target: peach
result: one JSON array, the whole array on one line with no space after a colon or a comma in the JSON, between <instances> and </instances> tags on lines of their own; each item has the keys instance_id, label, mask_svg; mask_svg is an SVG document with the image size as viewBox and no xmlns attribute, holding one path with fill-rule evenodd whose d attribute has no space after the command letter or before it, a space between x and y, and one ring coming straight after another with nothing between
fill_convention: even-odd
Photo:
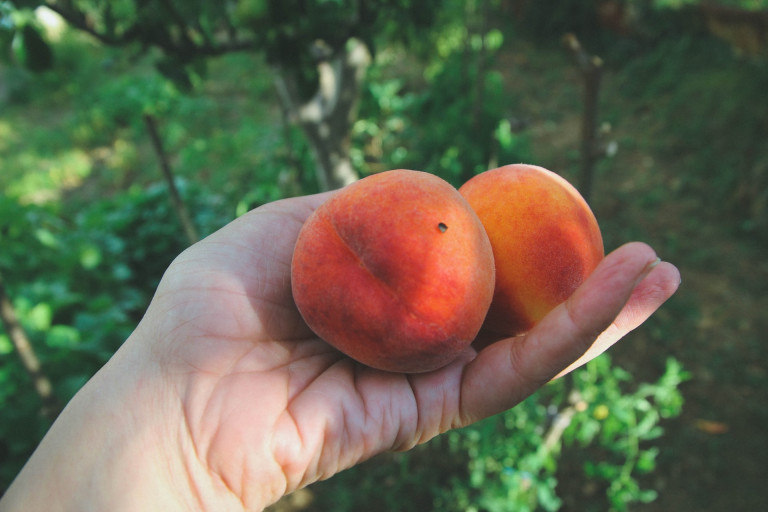
<instances>
[{"instance_id":1,"label":"peach","mask_svg":"<svg viewBox=\"0 0 768 512\"><path fill-rule=\"evenodd\" d=\"M291 271L293 297L304 320L319 337L357 361L381 370L410 373L431 371L448 364L470 345L480 330L492 298L495 279L492 249L482 224L467 202L453 186L436 176L419 171L395 170L369 176L342 189L315 211L303 225L295 246Z\"/></svg>"},{"instance_id":2,"label":"peach","mask_svg":"<svg viewBox=\"0 0 768 512\"><path fill-rule=\"evenodd\" d=\"M459 189L481 219L493 247L496 269L496 282L494 296L483 331L504 336L513 336L525 333L558 304L566 300L595 268L604 256L602 237L596 218L579 192L561 176L541 167L516 163L487 171L472 178Z\"/></svg>"}]
</instances>

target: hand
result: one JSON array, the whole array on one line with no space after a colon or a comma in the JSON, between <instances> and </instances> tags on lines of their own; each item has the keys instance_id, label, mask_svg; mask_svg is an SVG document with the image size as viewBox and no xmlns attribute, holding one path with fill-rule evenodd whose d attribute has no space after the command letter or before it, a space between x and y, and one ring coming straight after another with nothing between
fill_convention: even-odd
<instances>
[{"instance_id":1,"label":"hand","mask_svg":"<svg viewBox=\"0 0 768 512\"><path fill-rule=\"evenodd\" d=\"M132 473L144 489L142 510L178 509L227 510L260 510L291 491L332 475L382 451L408 449L452 428L463 426L514 406L548 381L592 359L649 317L678 288L680 277L674 266L658 261L651 247L638 243L627 244L608 255L588 281L525 336L498 341L478 352L469 348L457 361L434 373L409 375L380 372L353 362L316 337L302 321L290 294L290 259L301 223L330 195L324 194L274 202L247 214L181 254L166 273L141 324L107 366L74 399L9 492L12 504L22 505L25 485L44 488L42 481L53 478L51 464L73 464L72 475L59 481L50 499L82 497L95 487L102 494L89 503L134 503L140 487L105 483ZM91 421L91 452L100 439L96 431L109 431L112 444L127 443L117 460L92 454L84 466L77 454L83 441L73 441L73 430ZM103 411L118 400L121 407L111 416ZM98 477L77 474L98 471Z\"/></svg>"}]
</instances>

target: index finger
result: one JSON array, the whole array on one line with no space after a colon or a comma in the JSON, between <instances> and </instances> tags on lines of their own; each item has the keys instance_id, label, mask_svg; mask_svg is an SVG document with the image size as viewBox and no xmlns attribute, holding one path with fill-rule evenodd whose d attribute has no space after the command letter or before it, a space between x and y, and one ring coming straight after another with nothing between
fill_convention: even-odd
<instances>
[{"instance_id":1,"label":"index finger","mask_svg":"<svg viewBox=\"0 0 768 512\"><path fill-rule=\"evenodd\" d=\"M596 356L645 320L675 291L679 282L679 274L671 264L661 264L651 248L643 243L629 243L608 255L572 297L551 312L526 335L497 342L483 349L466 368L462 381L460 405L461 424L468 424L513 407L551 379Z\"/></svg>"}]
</instances>

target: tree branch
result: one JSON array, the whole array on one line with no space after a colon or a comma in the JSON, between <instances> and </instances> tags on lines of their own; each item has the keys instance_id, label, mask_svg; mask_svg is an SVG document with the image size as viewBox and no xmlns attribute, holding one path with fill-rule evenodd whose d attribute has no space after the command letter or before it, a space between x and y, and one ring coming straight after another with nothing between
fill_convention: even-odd
<instances>
[{"instance_id":1,"label":"tree branch","mask_svg":"<svg viewBox=\"0 0 768 512\"><path fill-rule=\"evenodd\" d=\"M42 401L43 406L41 412L46 418L53 420L57 417L62 408L57 397L53 392L53 388L51 382L43 372L41 364L26 332L18 319L15 309L5 288L2 276L0 273L0 317L19 357L25 370L32 380L36 392Z\"/></svg>"},{"instance_id":2,"label":"tree branch","mask_svg":"<svg viewBox=\"0 0 768 512\"><path fill-rule=\"evenodd\" d=\"M87 33L103 43L112 46L119 46L135 41L137 36L129 31L118 37L112 35L99 32L85 14L72 6L70 2L61 2L54 0L43 2L43 5L61 16L67 23L80 30Z\"/></svg>"},{"instance_id":3,"label":"tree branch","mask_svg":"<svg viewBox=\"0 0 768 512\"><path fill-rule=\"evenodd\" d=\"M184 36L184 42L178 44L166 33L161 37L140 20L136 22L120 34L112 34L101 31L88 18L85 13L72 6L71 2L62 2L55 0L48 0L42 4L57 13L73 27L90 35L102 43L111 46L122 46L137 42L148 43L158 47L167 54L185 57L197 56L204 57L214 57L230 53L254 50L259 47L259 41L254 39L244 40L231 39L226 42L216 42L208 40L202 44L194 43L185 29L185 24L180 26L181 31Z\"/></svg>"}]
</instances>

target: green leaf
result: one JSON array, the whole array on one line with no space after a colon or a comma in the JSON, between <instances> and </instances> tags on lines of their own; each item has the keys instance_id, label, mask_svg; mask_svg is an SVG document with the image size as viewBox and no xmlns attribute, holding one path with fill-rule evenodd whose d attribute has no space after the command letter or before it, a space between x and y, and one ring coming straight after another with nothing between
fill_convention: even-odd
<instances>
[{"instance_id":1,"label":"green leaf","mask_svg":"<svg viewBox=\"0 0 768 512\"><path fill-rule=\"evenodd\" d=\"M238 24L249 24L263 19L268 13L268 6L266 0L241 0L239 1L235 10L235 15Z\"/></svg>"},{"instance_id":2,"label":"green leaf","mask_svg":"<svg viewBox=\"0 0 768 512\"><path fill-rule=\"evenodd\" d=\"M658 496L658 492L652 489L648 489L646 490L642 490L638 492L637 497L640 502L645 503L650 503L656 500Z\"/></svg>"},{"instance_id":3,"label":"green leaf","mask_svg":"<svg viewBox=\"0 0 768 512\"><path fill-rule=\"evenodd\" d=\"M80 333L75 327L64 325L56 325L51 327L46 336L46 343L49 347L54 348L72 349L78 345L80 341Z\"/></svg>"},{"instance_id":4,"label":"green leaf","mask_svg":"<svg viewBox=\"0 0 768 512\"><path fill-rule=\"evenodd\" d=\"M26 313L26 324L32 329L40 331L44 331L50 328L53 315L52 307L46 303L41 303L36 305Z\"/></svg>"},{"instance_id":5,"label":"green leaf","mask_svg":"<svg viewBox=\"0 0 768 512\"><path fill-rule=\"evenodd\" d=\"M9 337L4 334L0 334L0 355L7 355L12 353L14 349L13 345Z\"/></svg>"},{"instance_id":6,"label":"green leaf","mask_svg":"<svg viewBox=\"0 0 768 512\"><path fill-rule=\"evenodd\" d=\"M500 49L504 41L504 37L502 31L495 29L488 32L485 36L485 43L489 51L494 51Z\"/></svg>"},{"instance_id":7,"label":"green leaf","mask_svg":"<svg viewBox=\"0 0 768 512\"><path fill-rule=\"evenodd\" d=\"M87 244L81 248L79 257L81 265L86 269L90 270L95 268L102 262L102 252L98 247L92 244Z\"/></svg>"},{"instance_id":8,"label":"green leaf","mask_svg":"<svg viewBox=\"0 0 768 512\"><path fill-rule=\"evenodd\" d=\"M652 433L660 418L659 413L654 409L652 409L647 411L634 429L634 435L641 439L647 439L650 434Z\"/></svg>"},{"instance_id":9,"label":"green leaf","mask_svg":"<svg viewBox=\"0 0 768 512\"><path fill-rule=\"evenodd\" d=\"M55 234L49 230L45 228L39 228L35 230L35 236L40 243L44 246L50 248L55 248L60 244Z\"/></svg>"},{"instance_id":10,"label":"green leaf","mask_svg":"<svg viewBox=\"0 0 768 512\"><path fill-rule=\"evenodd\" d=\"M638 472L643 473L649 473L655 469L656 463L656 458L659 452L659 447L653 447L646 450L641 451L638 457L636 465Z\"/></svg>"}]
</instances>

